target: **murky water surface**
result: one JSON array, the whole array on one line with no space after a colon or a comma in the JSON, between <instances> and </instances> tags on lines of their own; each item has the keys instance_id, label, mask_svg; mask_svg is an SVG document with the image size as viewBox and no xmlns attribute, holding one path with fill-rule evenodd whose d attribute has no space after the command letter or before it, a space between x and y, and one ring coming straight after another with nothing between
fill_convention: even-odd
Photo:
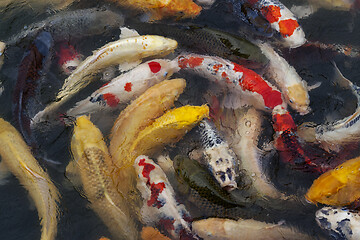
<instances>
[{"instance_id":1,"label":"murky water surface","mask_svg":"<svg viewBox=\"0 0 360 240\"><path fill-rule=\"evenodd\" d=\"M331 51L321 50L315 47L301 47L301 48L283 51L283 55L309 85L321 82L321 86L311 91L310 95L312 112L304 116L291 112L297 124L310 121L319 124L336 120L352 114L356 106L356 99L349 90L342 89L333 82L333 60L345 76L355 84L360 85L360 58L351 58ZM61 123L52 123L45 126L43 130L35 133L39 146L37 158L49 174L61 192L60 217L57 239L71 239L75 240L96 239L102 236L111 236L106 227L89 207L88 201L80 195L65 176L65 168L70 160L70 145L71 127L66 127ZM39 240L41 230L36 210L27 193L14 176L9 176L0 188L0 239L15 240L20 239ZM299 21L309 41L341 44L360 48L360 15L346 12L321 9L312 15ZM314 236L327 237L315 223L314 214L317 208L292 205L279 207L277 202L269 202L260 215L257 207L244 209L244 217L275 222L282 220ZM0 116L11 123L16 123L13 114L13 93L17 78L19 64L29 44L26 38L17 45L8 48L5 58L5 63L0 72L0 83L4 90L0 96ZM300 196L304 194L318 174L301 172L292 170L283 163L279 163L276 153L268 165L263 167L275 185L282 191ZM247 25L238 21L221 7L205 10L197 19L177 21L177 24L194 24L228 31L242 35L250 35L254 38L268 38L263 34L255 31ZM27 6L15 4L0 13L0 39L4 40L24 29L31 23L36 22L56 13L52 12L37 12ZM33 107L35 111L52 101L66 76L61 73L58 67L56 52L59 46L55 44L49 72L40 88L41 98ZM92 51L111 41L118 39L120 29L115 29L107 34L80 38L69 37L69 42L85 56L90 55ZM175 75L187 78L188 85L178 105L190 103L196 105L205 103L201 95L207 88L207 81L190 74L179 73ZM93 1L81 1L72 5L70 9L77 9L98 6L106 6L112 10L127 13L125 21L128 26L136 29L142 34L150 33L158 34L145 25L134 20L138 18L129 10L125 10L101 1L88 3ZM94 114L91 118L107 136L117 112L106 116ZM85 97L105 82L97 81L84 90L64 108ZM272 133L270 121L271 116L265 116L264 141L271 139ZM186 42L186 50L197 49L206 43L200 41L191 43ZM348 154L347 159L358 155L358 147L354 146L355 151ZM287 1L282 1L286 5L305 3L302 1ZM186 141L191 142L187 136L178 146L185 146ZM162 24L171 24L176 21L166 20ZM195 217L201 217L201 212L194 212ZM175 148L174 152L184 150Z\"/></svg>"}]
</instances>

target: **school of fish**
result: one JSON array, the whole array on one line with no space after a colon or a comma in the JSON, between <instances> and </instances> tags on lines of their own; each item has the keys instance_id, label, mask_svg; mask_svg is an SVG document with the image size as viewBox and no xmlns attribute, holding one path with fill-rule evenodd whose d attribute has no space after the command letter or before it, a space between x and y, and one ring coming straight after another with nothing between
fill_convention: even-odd
<instances>
[{"instance_id":1,"label":"school of fish","mask_svg":"<svg viewBox=\"0 0 360 240\"><path fill-rule=\"evenodd\" d=\"M360 156L356 155L360 139L360 88L356 79L346 79L348 73L337 59L347 58L346 64L359 58L358 47L334 43L322 42L300 25L319 10L349 12L354 19L360 6L359 0L341 0L335 1L315 0L301 1L304 5L274 0L103 0L95 6L82 0L23 1L5 0L0 3L0 12L9 23L9 15L28 10L43 19L30 24L26 22L16 32L8 26L8 31L0 36L0 77L14 79L12 83L1 81L0 99L12 110L0 111L0 186L5 188L11 172L26 190L38 213L42 240L62 239L66 234L62 232L71 217L71 200L66 199L69 192L73 193L98 221L100 232L88 231L78 239L187 239L358 239L360 222ZM356 99L351 103L343 103L345 114L330 114L320 121L315 117L319 110L314 92L327 85L345 92L347 99ZM308 60L291 57L312 54L308 49L321 53L332 52L323 59L332 71L310 83L311 70L300 69L295 63ZM230 28L211 23L209 16L218 17L220 12Z\"/></svg>"}]
</instances>

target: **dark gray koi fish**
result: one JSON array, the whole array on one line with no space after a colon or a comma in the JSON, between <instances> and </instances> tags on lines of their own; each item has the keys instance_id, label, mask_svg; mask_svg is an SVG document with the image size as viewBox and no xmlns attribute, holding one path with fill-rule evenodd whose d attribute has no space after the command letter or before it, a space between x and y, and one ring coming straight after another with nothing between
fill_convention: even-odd
<instances>
[{"instance_id":1,"label":"dark gray koi fish","mask_svg":"<svg viewBox=\"0 0 360 240\"><path fill-rule=\"evenodd\" d=\"M34 39L40 31L46 31L50 33L55 41L62 41L67 40L70 38L77 38L94 35L102 34L106 33L115 28L118 28L123 25L124 19L122 15L104 8L91 8L89 9L84 9L72 11L61 12L39 22L27 26L25 30L9 38L9 39L4 42L9 46L18 44L25 39Z\"/></svg>"},{"instance_id":2,"label":"dark gray koi fish","mask_svg":"<svg viewBox=\"0 0 360 240\"><path fill-rule=\"evenodd\" d=\"M41 78L45 75L50 65L51 51L53 44L53 38L49 32L41 32L25 53L19 67L17 80L13 94L13 113L16 124L28 145L34 146L35 142L31 134L30 126L31 116L30 109L27 108L29 101L35 97L37 87Z\"/></svg>"}]
</instances>

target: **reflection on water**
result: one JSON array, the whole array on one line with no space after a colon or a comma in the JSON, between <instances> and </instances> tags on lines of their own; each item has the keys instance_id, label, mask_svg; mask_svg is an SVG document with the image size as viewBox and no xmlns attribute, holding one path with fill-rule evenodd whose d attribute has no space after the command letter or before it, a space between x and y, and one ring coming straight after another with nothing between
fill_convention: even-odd
<instances>
[{"instance_id":1,"label":"reflection on water","mask_svg":"<svg viewBox=\"0 0 360 240\"><path fill-rule=\"evenodd\" d=\"M334 69L331 62L335 62L343 74L355 84L360 85L360 63L357 58L351 58L331 50L322 50L310 44L296 49L283 49L282 54L306 82L309 87L321 81L321 86L309 92L312 112L303 116L291 111L297 125L307 122L314 122L320 124L336 121L352 114L357 106L356 98L349 89L340 88L334 79ZM38 149L36 157L47 170L61 193L60 216L57 239L97 239L103 236L111 236L106 227L88 206L88 201L80 195L65 176L65 168L71 159L69 146L72 129L61 122L51 122L34 131ZM14 176L9 176L0 188L2 193L0 199L0 239L39 239L41 230L36 210L26 192ZM358 14L341 11L320 9L312 15L299 21L304 30L309 41L330 44L339 44L356 48L360 48L360 20ZM314 236L324 235L315 222L314 215L317 208L284 203L259 201L259 206L249 207L240 211L241 216L272 222L284 220L289 224L297 227L301 230ZM16 123L13 113L13 94L17 79L19 65L30 42L26 38L6 50L4 65L0 72L0 87L4 89L0 96L0 116L12 123ZM250 36L256 38L267 39L269 34L256 31L248 25L231 16L223 3L211 9L203 11L199 17L192 20L181 20L176 22L178 26L185 25L204 26L229 32L242 36ZM265 171L277 188L289 194L303 195L318 175L317 174L291 170L286 164L278 161L278 154L273 154ZM13 4L0 12L0 39L4 40L28 28L31 23L38 22L58 12L51 11L39 11L23 4ZM37 111L51 102L66 77L61 71L58 65L59 42L54 45L48 72L37 87L35 102L28 105L28 111ZM221 52L213 39L210 43L203 39L203 35L191 36L181 36L181 29L173 26L166 28L166 24L173 24L173 20L164 20L161 26L163 32L177 39L184 48L176 51L200 51L211 54L212 47L218 56ZM84 36L68 33L70 37L65 39L84 56L90 56L92 51L111 41L117 40L120 32L116 27L101 35ZM209 87L206 80L187 73L180 72L174 76L187 78L187 88L179 100L178 105L192 104L199 105L206 102L201 96ZM160 28L151 29L148 25L139 23L138 17L129 10L122 9L111 4L100 2L79 1L70 6L71 10L101 6L106 6L113 11L125 13L125 24L136 29L142 34L159 34ZM104 136L108 136L112 123L118 112L106 115L100 114L92 114L92 120L102 131ZM62 110L66 109L79 100L83 99L105 83L97 81L79 93L77 97L64 106ZM199 142L191 138L195 135L190 134L181 141L173 151L174 155L185 152ZM270 123L271 116L265 115L264 130L260 142L268 142L273 134ZM349 159L358 155L357 143L348 153L339 153L339 157ZM192 206L187 206L193 216L199 218L207 215ZM303 1L284 0L283 3L289 7L293 4L304 4ZM261 58L253 67L260 73L263 62ZM222 55L226 57L234 53L233 52ZM199 33L194 31L194 35Z\"/></svg>"}]
</instances>

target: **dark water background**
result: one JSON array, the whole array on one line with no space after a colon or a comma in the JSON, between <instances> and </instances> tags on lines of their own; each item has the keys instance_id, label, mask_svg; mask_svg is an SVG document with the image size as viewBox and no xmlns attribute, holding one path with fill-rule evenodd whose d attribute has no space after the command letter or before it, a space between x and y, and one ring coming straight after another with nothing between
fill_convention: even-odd
<instances>
[{"instance_id":1,"label":"dark water background","mask_svg":"<svg viewBox=\"0 0 360 240\"><path fill-rule=\"evenodd\" d=\"M334 61L345 76L356 84L360 86L360 61L356 58L351 58L328 51L323 51L313 47L303 47L298 49L282 51L284 55L290 64L294 66L302 78L310 85L320 82L322 86L310 92L312 112L305 116L301 116L292 111L293 116L297 124L309 121L318 123L331 122L351 114L356 107L356 100L350 91L337 87L333 82L333 68L330 61ZM89 207L87 200L81 197L64 175L65 168L70 159L70 151L69 147L71 132L71 128L65 128L61 125L49 125L49 131L44 136L39 134L38 139L41 150L41 156L37 156L41 164L48 170L49 174L61 193L61 214L58 229L57 239L97 239L102 236L111 236L106 227ZM32 205L27 193L14 176L6 178L6 184L0 186L0 239L14 240L23 239L35 240L40 238L41 230L36 209ZM325 43L335 43L360 47L360 16L348 12L334 11L321 9L307 18L299 21L304 30L309 41L317 41ZM25 50L22 46L9 49L6 56L5 63L0 73L0 81L5 90L0 97L0 116L14 124L12 113L12 93L16 82L17 70ZM33 22L43 19L53 13L37 13L27 6L20 7L15 4L13 8L1 13L0 18L0 39L5 39L18 32L25 26ZM317 175L308 173L295 172L288 169L282 163L269 166L268 172L279 189L291 193L304 194ZM254 36L265 37L251 30L247 25L237 21L229 12L218 7L204 12L196 19L183 21L234 32L240 28L242 33L249 33ZM317 236L324 236L316 224L314 218L315 207L310 213L306 212L293 206L293 210L283 209L270 212L270 220L274 216L273 221L284 219L301 230ZM84 56L90 55L92 51L108 42L118 39L119 31L115 31L110 35L76 40L73 44L78 47ZM49 91L46 101L50 101L66 77L59 72L55 59L48 78L53 92ZM101 1L89 3L79 2L70 7L76 9L103 5ZM104 83L96 83L84 90L76 100L81 99ZM199 89L203 86L195 86L191 76L186 76L188 81L187 96L194 94L189 89ZM102 119L100 126L106 136L112 123L110 119ZM293 3L305 3L301 1L292 1L288 0L282 2L289 7ZM62 163L58 165L43 160L46 158ZM265 134L272 134L271 130L267 130ZM120 10L128 14L130 10ZM201 104L193 99L193 104ZM352 155L357 156L357 149ZM174 76L185 76L180 73ZM250 216L252 210L248 209ZM195 45L202 43L198 41Z\"/></svg>"}]
</instances>

